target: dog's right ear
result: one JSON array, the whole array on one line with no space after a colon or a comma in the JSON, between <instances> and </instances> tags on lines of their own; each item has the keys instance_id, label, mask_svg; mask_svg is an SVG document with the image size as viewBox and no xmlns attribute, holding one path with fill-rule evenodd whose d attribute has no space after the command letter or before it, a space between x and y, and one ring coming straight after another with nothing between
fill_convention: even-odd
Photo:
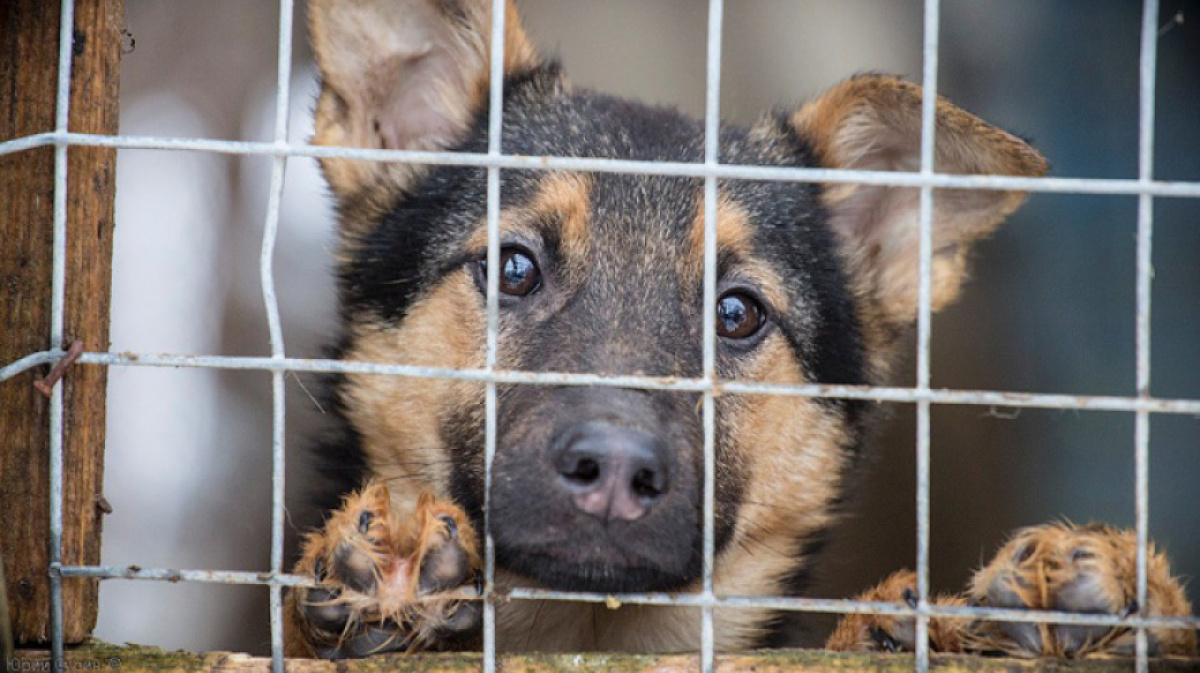
<instances>
[{"instance_id":1,"label":"dog's right ear","mask_svg":"<svg viewBox=\"0 0 1200 673\"><path fill-rule=\"evenodd\" d=\"M449 148L461 141L474 116L486 105L490 70L491 0L312 0L309 12L311 39L321 77L321 90L316 109L314 144L383 149L436 150ZM402 188L413 173L412 165L341 159L322 159L322 168L331 187L342 202L383 181ZM520 25L512 0L506 6L505 73L528 69L537 64L537 58Z\"/></svg>"}]
</instances>

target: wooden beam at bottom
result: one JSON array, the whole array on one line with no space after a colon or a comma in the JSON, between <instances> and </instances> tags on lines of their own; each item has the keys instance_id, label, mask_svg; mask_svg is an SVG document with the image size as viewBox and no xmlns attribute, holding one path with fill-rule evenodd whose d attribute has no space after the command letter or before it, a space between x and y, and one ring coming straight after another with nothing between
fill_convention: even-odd
<instances>
[{"instance_id":1,"label":"wooden beam at bottom","mask_svg":"<svg viewBox=\"0 0 1200 673\"><path fill-rule=\"evenodd\" d=\"M182 651L170 652L144 646L115 646L92 642L66 653L65 671L103 673L270 673L271 659L230 652L191 653ZM766 650L717 656L717 670L723 673L750 671L757 673L781 673L785 671L837 672L856 671L910 672L915 668L912 654L863 654L808 650ZM540 673L580 672L624 672L691 673L699 669L697 655L638 655L589 653L565 654L501 655L500 670ZM442 654L382 655L360 660L329 661L306 659L287 659L286 668L289 673L452 673L480 671L482 660L478 653L448 653ZM1030 660L976 657L963 655L933 655L931 669L946 673L989 672L1052 672L1123 673L1134 669L1132 659L1115 659L1075 661L1050 659ZM23 673L49 671L48 651L20 650L8 670ZM1200 660L1151 660L1150 671L1175 672L1200 670Z\"/></svg>"}]
</instances>

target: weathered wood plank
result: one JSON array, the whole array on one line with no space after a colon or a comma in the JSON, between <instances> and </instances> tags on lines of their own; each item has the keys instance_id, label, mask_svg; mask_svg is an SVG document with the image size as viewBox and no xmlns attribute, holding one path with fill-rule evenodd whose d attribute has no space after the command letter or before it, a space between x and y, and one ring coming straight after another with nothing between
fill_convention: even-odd
<instances>
[{"instance_id":1,"label":"weathered wood plank","mask_svg":"<svg viewBox=\"0 0 1200 673\"><path fill-rule=\"evenodd\" d=\"M170 652L139 646L112 646L93 642L66 654L70 671L102 671L128 673L269 673L271 659L227 652L196 653ZM785 671L838 672L855 671L910 672L914 667L912 654L862 654L809 650L766 650L717 656L717 670L724 673L751 671L758 673L781 673ZM502 655L498 663L501 670L540 673L634 672L659 673L691 673L699 669L697 655L632 655L588 653L570 654ZM455 673L481 670L480 654L383 655L360 660L332 661L290 658L286 663L288 673ZM988 672L1124 673L1133 669L1133 661L1122 659L1073 661L1048 659L1030 660L973 657L961 655L933 655L931 669L947 673ZM33 672L48 671L48 654L43 651L19 651L16 671ZM1164 673L1200 670L1200 661L1151 660L1150 670Z\"/></svg>"},{"instance_id":2,"label":"weathered wood plank","mask_svg":"<svg viewBox=\"0 0 1200 673\"><path fill-rule=\"evenodd\" d=\"M0 385L0 552L7 567L7 595L17 642L45 642L49 635L48 537L49 517L49 400L31 384L47 370L25 372ZM0 364L50 348L54 150L48 147L0 157ZM68 190L65 316L66 345L78 339L89 350L107 350L115 183L115 150L72 147L68 153ZM0 3L0 134L1 140L54 130L58 63L60 3L41 0L6 0ZM99 563L106 373L103 368L74 366L63 379L64 393L64 563ZM118 128L118 87L124 0L81 0L75 4L74 35L69 129L79 133L115 133ZM64 582L64 637L69 644L83 641L94 627L97 611L97 582L72 578Z\"/></svg>"}]
</instances>

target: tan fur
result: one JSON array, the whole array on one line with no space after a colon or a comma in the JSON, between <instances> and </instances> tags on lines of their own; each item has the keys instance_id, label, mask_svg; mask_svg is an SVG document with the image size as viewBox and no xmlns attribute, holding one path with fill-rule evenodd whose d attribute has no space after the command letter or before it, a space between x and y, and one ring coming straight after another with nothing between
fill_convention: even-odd
<instances>
[{"instance_id":1,"label":"tan fur","mask_svg":"<svg viewBox=\"0 0 1200 673\"><path fill-rule=\"evenodd\" d=\"M313 0L310 16L322 82L314 144L367 148L444 149L459 139L469 119L486 103L490 24L485 0ZM714 587L719 595L778 595L805 561L797 544L835 521L830 505L843 490L843 471L853 440L839 409L802 396L720 396L719 421L726 438L716 479L746 476L731 539L716 560ZM331 553L330 539L356 541L352 509L367 506L386 510L389 529L401 530L394 517L417 517L417 530L438 529L422 512L448 505L450 471L480 469L475 465L455 465L442 437L448 416L468 414L467 422L483 423L483 383L363 374L346 375L341 398L376 484L344 507L320 536L309 539L298 572L312 572L316 557ZM837 187L824 194L858 293L858 307L876 369L882 371L895 332L912 321L915 310L915 220L912 190ZM659 651L695 650L699 645L698 609L516 601L497 606L501 649ZM483 369L485 344L483 301L469 269L450 271L410 306L398 326L360 316L349 325L347 360L453 369ZM893 170L911 168L915 99L919 129L919 89L886 78L861 78L836 89L795 115L796 130L810 137L826 166ZM506 208L501 214L502 232L538 238L546 226L559 226L569 280L591 261L590 176L574 173L544 174L529 203ZM321 163L342 208L343 260L353 258L355 239L394 208L421 169L409 164L327 159ZM1021 195L988 193L983 196L939 193L935 269L935 309L952 299L961 280L965 244L985 234L1020 201ZM940 111L939 169L951 172L1041 172L1040 158L1017 140L946 104ZM739 204L723 196L717 206L717 243L774 306L787 306L789 294L777 274L755 259L753 222ZM740 365L739 380L798 384L809 383L782 333L769 334ZM717 648L730 651L752 645L768 626L768 611L719 609L716 613ZM392 580L380 606L362 606L366 616L396 613L411 593L420 558L397 571L370 546L365 553ZM678 270L683 286L698 285L703 272L703 204L701 198ZM528 68L538 61L509 2L506 17L506 73ZM653 263L681 242L648 235L630 247L628 263ZM502 317L500 367L516 360L520 339L505 340L515 326ZM488 235L482 221L466 242L467 250L483 250ZM500 572L499 583L528 586L528 580ZM620 341L604 348L638 348ZM458 511L459 531L470 528Z\"/></svg>"},{"instance_id":2,"label":"tan fur","mask_svg":"<svg viewBox=\"0 0 1200 673\"><path fill-rule=\"evenodd\" d=\"M564 255L568 264L585 262L590 256L591 237L590 224L590 192L592 185L592 178L586 174L571 172L550 172L538 182L536 192L526 205L505 209L500 215L501 233L521 232L533 240L542 237L538 226L554 226L557 230ZM486 249L488 232L485 225L475 231L465 244L468 249Z\"/></svg>"},{"instance_id":3,"label":"tan fur","mask_svg":"<svg viewBox=\"0 0 1200 673\"><path fill-rule=\"evenodd\" d=\"M362 436L362 446L372 472L391 484L396 507L412 509L422 484L427 484L440 497L445 497L451 464L439 434L443 419L434 410L476 408L482 419L484 385L470 382L360 374L347 376L348 417ZM484 368L485 322L478 291L467 270L451 273L443 283L414 305L399 328L374 323L356 324L351 329L351 347L344 356L346 360L455 369ZM549 221L560 223L563 243L570 251L568 258L586 258L589 179L583 175L554 174L543 180L535 197L526 207L506 210L501 216L502 232L520 231L539 216L552 215ZM487 229L482 223L466 244L468 249L486 247ZM512 357L512 351L502 347L501 357ZM541 235L530 228L530 237Z\"/></svg>"},{"instance_id":4,"label":"tan fur","mask_svg":"<svg viewBox=\"0 0 1200 673\"><path fill-rule=\"evenodd\" d=\"M484 384L460 381L363 374L351 374L346 379L348 417L362 436L362 446L372 474L389 485L394 506L400 511L412 511L420 493L428 488L439 497L448 497L447 486L451 466L440 432L443 421L438 411L476 407L483 414ZM452 273L443 283L415 305L398 329L369 323L352 327L352 345L345 360L460 369L484 368L485 328L477 290L466 270Z\"/></svg>"},{"instance_id":5,"label":"tan fur","mask_svg":"<svg viewBox=\"0 0 1200 673\"><path fill-rule=\"evenodd\" d=\"M413 512L400 515L390 506L391 493L386 483L377 481L348 496L326 524L324 531L306 535L303 556L294 568L297 573L315 575L318 564L331 569L340 547L348 545L356 551L352 556L363 570L375 574L377 587L370 597L344 587L329 603L347 606L354 611L357 621L377 621L388 619L404 624L412 624L416 630L411 649L417 649L434 638L434 633L420 631L424 624L435 623L458 605L459 599L430 595L418 600L420 571L428 553L449 541L449 534L441 517L450 517L456 522L458 539L472 568L482 565L477 551L479 542L465 514L457 507L435 499L428 493L420 494ZM306 621L300 605L308 593L292 591L285 601L285 646L288 656L315 657L314 643L300 635L300 626ZM362 511L371 512L373 516L367 531L361 531L359 518ZM329 634L331 645L346 634Z\"/></svg>"},{"instance_id":6,"label":"tan fur","mask_svg":"<svg viewBox=\"0 0 1200 673\"><path fill-rule=\"evenodd\" d=\"M732 460L742 461L748 479L733 537L718 561L715 580L717 592L734 595L780 595L786 578L800 570L805 562L795 544L835 522L829 505L842 489L842 471L851 442L836 411L809 398L784 396L739 396L722 399L721 419L735 443L728 452ZM738 380L754 382L796 384L808 383L782 335L775 333L761 343L751 366L744 370ZM729 641L748 643L761 636L766 613L744 610L723 612L730 630Z\"/></svg>"},{"instance_id":7,"label":"tan fur","mask_svg":"<svg viewBox=\"0 0 1200 673\"><path fill-rule=\"evenodd\" d=\"M798 569L799 552L791 542L829 525L833 518L824 510L840 489L841 451L847 450L849 441L835 413L807 398L777 396L723 397L722 418L737 441L726 453L750 478L732 541L718 559L714 581L717 593L732 595L776 595L783 591L783 580ZM427 488L445 498L450 458L438 438L439 418L428 410L461 408L472 403L482 408L480 384L386 376L353 375L348 384L351 420L360 431L371 471L388 484L396 511L412 510L417 495ZM693 649L699 645L695 609L628 606L613 611L603 606L516 601L500 608L500 647L558 650L675 651ZM478 293L465 273L455 273L416 305L398 330L368 325L357 327L348 360L460 368L481 367L482 331ZM741 380L777 383L805 383L799 366L780 334L762 343L752 364L744 373ZM727 650L743 648L761 635L768 612L760 610L717 610L718 646ZM579 184L574 179L540 190L528 211L577 212L554 200ZM578 625L575 633L559 628L531 634L530 625L537 622ZM508 577L516 585L528 585L528 580ZM519 219L506 212L505 222Z\"/></svg>"},{"instance_id":8,"label":"tan fur","mask_svg":"<svg viewBox=\"0 0 1200 673\"><path fill-rule=\"evenodd\" d=\"M1100 525L1078 526L1068 523L1053 523L1021 529L1012 535L988 564L975 573L963 595L934 597L933 604L947 606L976 605L986 607L1043 611L1126 614L1136 609L1136 532ZM931 648L939 652L1000 653L1015 657L1101 658L1134 654L1136 631L1123 627L1085 627L1042 623L1032 624L934 618L930 620ZM911 620L883 615L851 615L844 616L825 646L830 650L877 651L883 648L871 632L878 629L910 651L914 648ZM1192 611L1179 580L1172 575L1167 558L1150 543L1147 552L1148 603L1136 613L1147 617L1189 617ZM1152 628L1148 630L1152 656L1195 658L1197 654L1196 632L1191 629ZM905 590L915 590L915 574L908 570L899 571L855 600L903 602Z\"/></svg>"},{"instance_id":9,"label":"tan fur","mask_svg":"<svg viewBox=\"0 0 1200 673\"><path fill-rule=\"evenodd\" d=\"M749 220L749 216L740 204L723 194L718 194L716 219L717 223L717 245L719 249L743 258L750 256L753 251L753 226ZM705 200L702 192L697 202L696 214L688 234L687 241L689 253L685 258L689 262L688 273L697 277L702 271L705 231Z\"/></svg>"},{"instance_id":10,"label":"tan fur","mask_svg":"<svg viewBox=\"0 0 1200 673\"><path fill-rule=\"evenodd\" d=\"M788 295L778 275L769 266L756 261L754 243L754 226L748 214L741 205L724 194L719 194L717 210L717 247L719 254L728 254L739 260L739 274L756 285L763 294L768 303L778 308L788 305ZM681 256L678 269L683 285L689 287L701 287L703 278L705 218L704 198L702 193L698 198L697 213L688 232L686 253Z\"/></svg>"},{"instance_id":11,"label":"tan fur","mask_svg":"<svg viewBox=\"0 0 1200 673\"><path fill-rule=\"evenodd\" d=\"M997 605L994 592L1002 586L1016 594L1027 608L1037 610L1062 610L1057 600L1064 589L1086 575L1098 582L1097 593L1106 599L1105 611L1118 615L1136 600L1136 532L1098 525L1084 526L1062 523L1026 528L1016 532L989 563L975 574L968 589L968 597L981 605ZM1189 616L1193 612L1181 585L1171 574L1168 558L1151 543L1147 558L1148 603L1139 613L1148 616ZM1040 624L1042 651L1030 652L1012 639L994 622L984 622L973 634L973 648L1005 651L1015 656L1066 656L1053 625ZM1196 657L1196 633L1190 629L1148 629L1163 655ZM1114 653L1132 653L1134 630L1115 628L1080 651L1071 654L1078 657L1103 656Z\"/></svg>"},{"instance_id":12,"label":"tan fur","mask_svg":"<svg viewBox=\"0 0 1200 673\"><path fill-rule=\"evenodd\" d=\"M897 639L898 644L912 648L915 628L913 619L891 615L848 614L839 623L824 645L826 649L837 651L872 652L886 649L872 637L872 630L878 629ZM909 570L902 570L894 573L874 587L855 597L855 601L890 603L904 605L908 602L906 595L916 595L916 574ZM945 653L958 653L963 651L964 641L968 620L948 618L930 618L928 625L929 644L933 651ZM933 605L964 607L967 603L965 599L954 595L938 595L930 598Z\"/></svg>"},{"instance_id":13,"label":"tan fur","mask_svg":"<svg viewBox=\"0 0 1200 673\"><path fill-rule=\"evenodd\" d=\"M721 421L732 424L736 443L726 451L727 460L738 461L751 476L731 541L715 560L714 590L719 596L778 595L784 591L783 581L803 563L793 541L832 523L832 518L825 508L841 487L837 477L841 468L840 452L850 443L836 417L812 400L798 397L761 396L723 397ZM501 616L500 644L503 648L560 651L695 651L699 646L699 609L682 607L625 606L612 610L603 605L561 604L540 601L506 604ZM713 615L717 649L725 651L744 649L762 636L771 613L755 609L717 609ZM760 346L760 354L741 380L780 383L804 383L799 367L778 334ZM554 624L556 628L536 630L536 624ZM698 582L682 592L700 591ZM730 465L719 465L718 472L729 469Z\"/></svg>"},{"instance_id":14,"label":"tan fur","mask_svg":"<svg viewBox=\"0 0 1200 673\"><path fill-rule=\"evenodd\" d=\"M919 158L921 114L922 92L918 85L888 76L859 76L836 85L814 102L804 105L792 119L799 130L814 141L821 164L832 167L874 170L918 170L919 164L899 161L905 157ZM1040 175L1048 168L1044 158L1020 139L993 126L957 107L939 95L937 100L935 168L938 172L1010 175ZM1023 194L1002 194L1004 200L1019 202ZM877 131L881 128L889 130L888 137L880 138ZM838 185L834 190L850 190L855 185Z\"/></svg>"},{"instance_id":15,"label":"tan fur","mask_svg":"<svg viewBox=\"0 0 1200 673\"><path fill-rule=\"evenodd\" d=\"M919 193L918 189L850 184L826 184L823 199L830 212L834 230L841 236L852 280L856 283L870 352L886 355L899 327L914 322L917 308L919 231L917 226ZM913 84L884 76L862 76L843 82L795 113L791 120L799 132L813 142L820 164L833 168L886 171L918 171L921 118L921 88ZM935 190L931 306L935 312L955 300L965 276L966 253L971 243L991 233L1025 198L1024 192ZM936 124L935 169L942 173L1040 176L1047 170L1045 159L1021 140L938 98ZM885 358L876 358L877 368L886 369Z\"/></svg>"},{"instance_id":16,"label":"tan fur","mask_svg":"<svg viewBox=\"0 0 1200 673\"><path fill-rule=\"evenodd\" d=\"M578 173L553 173L539 182L538 193L529 206L532 215L556 222L559 226L560 244L568 260L584 260L588 258L591 247L590 208L592 179L589 175Z\"/></svg>"},{"instance_id":17,"label":"tan fur","mask_svg":"<svg viewBox=\"0 0 1200 673\"><path fill-rule=\"evenodd\" d=\"M491 3L465 0L454 4L429 0L314 0L309 11L310 33L323 84L316 108L315 145L386 149L437 150L452 145L476 111L486 105L490 56ZM423 168L419 165L343 159L321 159L321 165L329 184L342 201L367 201L369 211L388 208L395 197ZM511 1L506 5L504 67L506 73L527 69L538 62ZM420 134L389 134L380 124L380 114L401 115L405 106L425 109ZM369 217L343 218L343 230L351 233L376 220ZM408 96L396 101L399 92Z\"/></svg>"}]
</instances>

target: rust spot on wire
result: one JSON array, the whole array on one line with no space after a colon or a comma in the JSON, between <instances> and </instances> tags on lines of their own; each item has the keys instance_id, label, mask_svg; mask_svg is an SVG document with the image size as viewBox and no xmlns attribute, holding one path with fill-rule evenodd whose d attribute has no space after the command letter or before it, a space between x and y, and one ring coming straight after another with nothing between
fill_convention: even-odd
<instances>
[{"instance_id":1,"label":"rust spot on wire","mask_svg":"<svg viewBox=\"0 0 1200 673\"><path fill-rule=\"evenodd\" d=\"M50 372L45 378L35 381L33 385L47 397L51 397L53 388L58 381L63 377L68 367L77 360L84 350L84 344L80 341L76 340L72 344L64 356L58 361Z\"/></svg>"}]
</instances>

